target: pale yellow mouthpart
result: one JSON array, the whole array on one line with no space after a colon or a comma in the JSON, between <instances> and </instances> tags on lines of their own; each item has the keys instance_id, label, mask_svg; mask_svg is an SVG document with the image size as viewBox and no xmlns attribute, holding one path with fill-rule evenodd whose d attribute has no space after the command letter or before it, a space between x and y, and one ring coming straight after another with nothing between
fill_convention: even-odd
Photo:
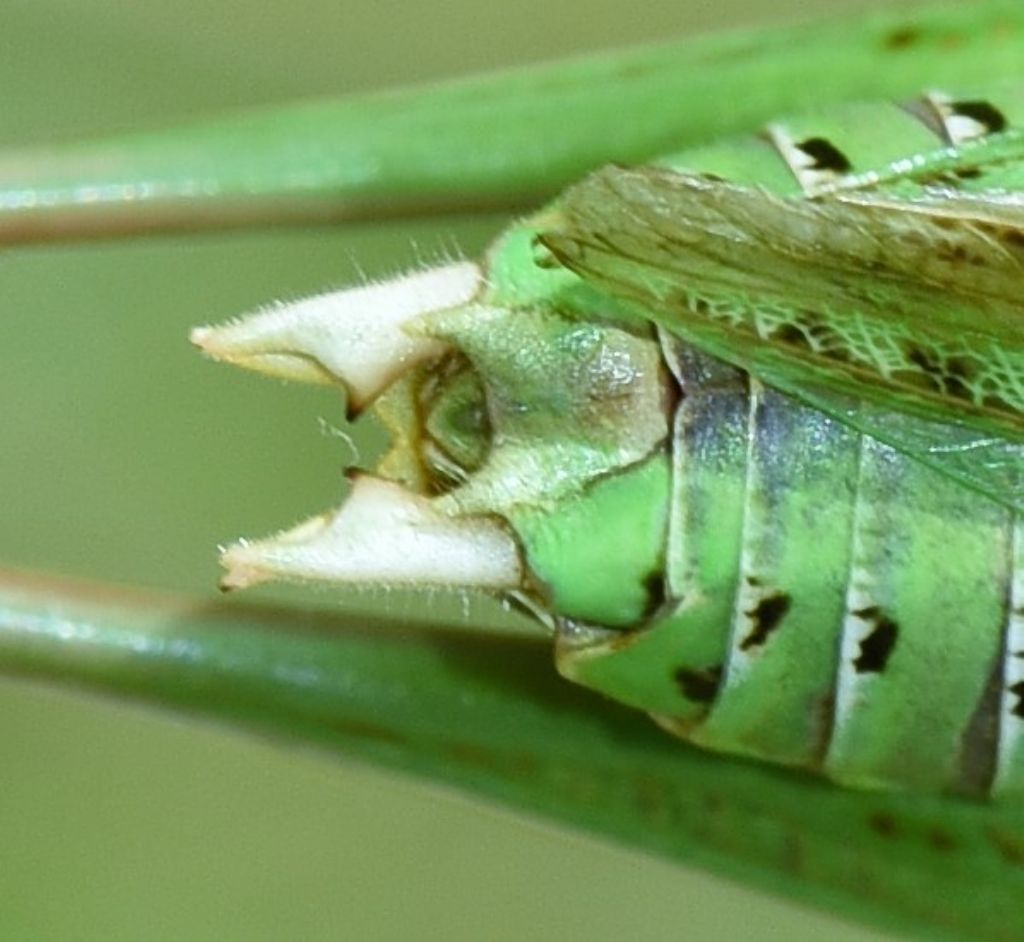
<instances>
[{"instance_id":1,"label":"pale yellow mouthpart","mask_svg":"<svg viewBox=\"0 0 1024 942\"><path fill-rule=\"evenodd\" d=\"M292 529L262 541L241 541L225 549L220 560L227 571L220 585L226 589L241 588L268 581L319 581L394 586L447 587L490 589L513 589L521 584L522 570L516 541L496 519L485 517L452 517L435 510L430 499L416 495L391 482L365 475L355 479L351 494L339 510L310 519Z\"/></svg>"},{"instance_id":2,"label":"pale yellow mouthpart","mask_svg":"<svg viewBox=\"0 0 1024 942\"><path fill-rule=\"evenodd\" d=\"M389 281L315 296L295 302L279 303L220 326L194 328L190 340L213 358L287 379L323 384L340 383L347 389L351 410L361 409L409 368L443 354L447 345L432 338L406 334L403 325L425 314L465 304L472 300L482 286L482 273L475 263L459 262L401 276Z\"/></svg>"}]
</instances>

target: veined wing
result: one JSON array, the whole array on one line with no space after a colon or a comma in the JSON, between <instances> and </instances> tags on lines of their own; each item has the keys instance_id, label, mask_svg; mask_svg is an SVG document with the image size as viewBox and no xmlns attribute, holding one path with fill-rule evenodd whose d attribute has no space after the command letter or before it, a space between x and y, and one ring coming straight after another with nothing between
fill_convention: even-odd
<instances>
[{"instance_id":1,"label":"veined wing","mask_svg":"<svg viewBox=\"0 0 1024 942\"><path fill-rule=\"evenodd\" d=\"M812 199L779 197L757 187L736 186L714 178L653 168L625 169L612 166L569 190L560 205L560 218L542 238L562 263L617 296L637 303L646 315L708 352L742 368L857 427L942 468L1004 502L1024 506L1024 486L1017 481L1024 463L1024 198L1016 189L967 194L935 187L917 189L913 195L872 191L837 192ZM942 430L950 426L951 449L942 447ZM888 422L892 411L917 421Z\"/></svg>"}]
</instances>

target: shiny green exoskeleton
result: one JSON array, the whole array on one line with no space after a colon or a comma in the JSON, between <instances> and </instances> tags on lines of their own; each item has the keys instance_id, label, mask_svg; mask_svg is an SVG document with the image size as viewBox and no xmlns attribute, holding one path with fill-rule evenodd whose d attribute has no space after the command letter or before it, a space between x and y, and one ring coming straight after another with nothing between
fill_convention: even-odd
<instances>
[{"instance_id":1,"label":"shiny green exoskeleton","mask_svg":"<svg viewBox=\"0 0 1024 942\"><path fill-rule=\"evenodd\" d=\"M653 712L665 727L704 745L815 769L842 783L983 793L1019 790L1021 783L1022 682L1020 485L1024 348L1020 324L1024 278L1024 142L1016 129L1024 112L1018 88L960 101L934 92L906 105L850 108L775 125L759 140L719 146L664 161L665 170L605 171L568 194L546 244L563 262L654 320L680 395L666 449L672 468L672 508L666 519L665 603L643 629L603 641L584 631L566 632L560 646L562 670L575 679ZM679 337L750 372L695 355Z\"/></svg>"},{"instance_id":2,"label":"shiny green exoskeleton","mask_svg":"<svg viewBox=\"0 0 1024 942\"><path fill-rule=\"evenodd\" d=\"M243 324L197 332L196 341L213 355L291 377L344 383L357 409L374 400L396 441L377 473L403 489L363 482L346 508L265 543L240 544L225 553L230 587L276 577L483 587L512 594L553 627L562 674L652 715L668 730L703 746L812 770L849 786L944 791L975 796L1018 791L1024 783L1024 532L1020 528L1024 387L1024 99L1013 85L963 97L932 91L908 103L849 106L772 124L762 135L675 154L644 168L605 168L499 238L481 268L454 265L338 299L270 310ZM376 368L376 331L352 310L407 309ZM383 561L371 572L360 560L369 553Z\"/></svg>"},{"instance_id":3,"label":"shiny green exoskeleton","mask_svg":"<svg viewBox=\"0 0 1024 942\"><path fill-rule=\"evenodd\" d=\"M1024 140L1017 131L1024 109L1018 87L960 101L933 93L906 105L850 108L775 125L759 140L719 146L664 161L667 170L604 171L562 200L562 220L544 240L560 260L655 321L680 394L666 450L672 465L672 508L666 520L665 605L645 627L620 639L566 631L560 646L562 670L569 676L655 713L664 726L701 744L815 769L846 784L943 789L979 794L1020 789L1024 635L1022 631L1020 495L1024 337ZM678 337L750 370L750 374L694 354Z\"/></svg>"}]
</instances>

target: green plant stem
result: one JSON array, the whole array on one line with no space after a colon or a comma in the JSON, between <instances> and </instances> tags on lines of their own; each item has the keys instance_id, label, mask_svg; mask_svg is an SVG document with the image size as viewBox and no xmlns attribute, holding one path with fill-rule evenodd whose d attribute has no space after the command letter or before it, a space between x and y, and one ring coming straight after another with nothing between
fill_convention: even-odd
<instances>
[{"instance_id":1,"label":"green plant stem","mask_svg":"<svg viewBox=\"0 0 1024 942\"><path fill-rule=\"evenodd\" d=\"M263 109L171 129L7 155L0 163L0 243L222 226L322 222L412 213L530 207L595 167L611 161L633 163L722 135L750 130L789 111L816 107L844 99L909 95L925 87L963 88L1017 70L1024 59L1024 11L1015 0L991 0L984 4L954 4L907 14L878 14L795 27L708 36L427 87Z\"/></svg>"},{"instance_id":2,"label":"green plant stem","mask_svg":"<svg viewBox=\"0 0 1024 942\"><path fill-rule=\"evenodd\" d=\"M239 726L457 787L467 792L761 886L874 924L931 929L943 938L1010 940L1024 933L1024 820L1019 808L930 797L847 792L801 776L701 753L661 733L645 718L588 695L554 675L548 644L486 635L389 626L296 610L277 610L229 601L189 600L8 572L0 574L0 673L86 688Z\"/></svg>"}]
</instances>

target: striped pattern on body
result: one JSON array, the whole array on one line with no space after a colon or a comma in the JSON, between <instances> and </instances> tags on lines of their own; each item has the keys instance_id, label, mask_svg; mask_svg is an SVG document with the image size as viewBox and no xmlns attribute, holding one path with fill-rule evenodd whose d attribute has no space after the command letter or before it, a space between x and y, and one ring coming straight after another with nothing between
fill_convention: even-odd
<instances>
[{"instance_id":1,"label":"striped pattern on body","mask_svg":"<svg viewBox=\"0 0 1024 942\"><path fill-rule=\"evenodd\" d=\"M740 370L695 352L663 326L658 330L665 359L681 390L670 445L673 479L665 578L668 603L654 620L623 637L609 639L574 628L565 632L559 646L559 669L573 679L651 712L665 728L703 746L814 770L846 785L949 791L973 795L1018 791L1024 784L1024 531L1018 512L938 467L761 383ZM718 144L662 162L672 168L793 196L842 192L898 195L904 200L938 185L965 194L981 193L994 179L963 156L988 145L1020 149L1013 137L1020 94L998 102L930 93L908 105L857 106L774 126L758 139ZM1024 164L997 163L1000 186L1024 193ZM632 680L645 665L651 682L642 692Z\"/></svg>"}]
</instances>

